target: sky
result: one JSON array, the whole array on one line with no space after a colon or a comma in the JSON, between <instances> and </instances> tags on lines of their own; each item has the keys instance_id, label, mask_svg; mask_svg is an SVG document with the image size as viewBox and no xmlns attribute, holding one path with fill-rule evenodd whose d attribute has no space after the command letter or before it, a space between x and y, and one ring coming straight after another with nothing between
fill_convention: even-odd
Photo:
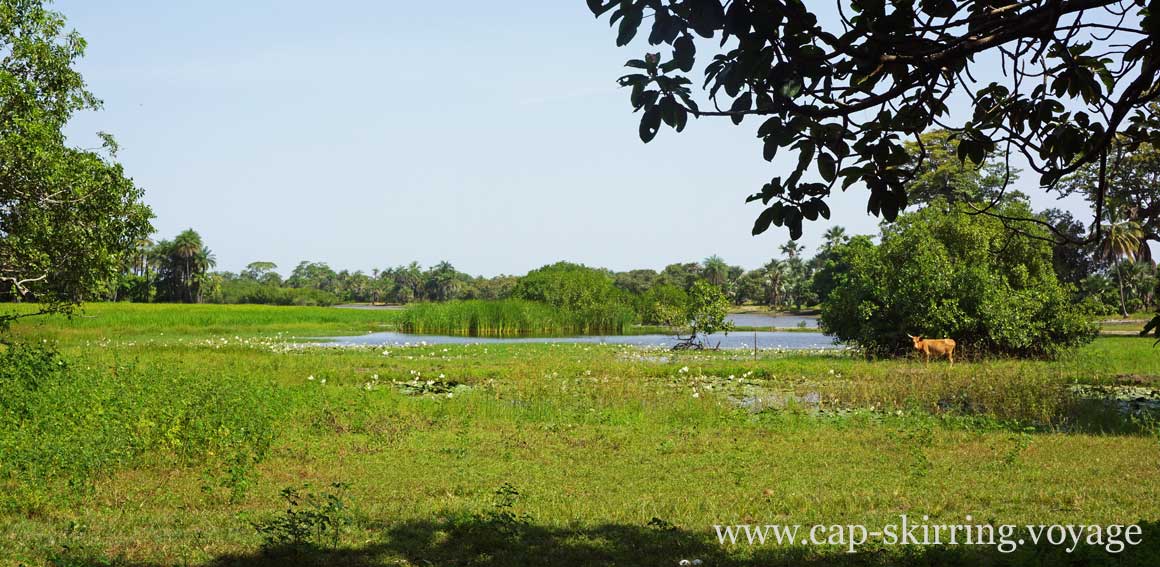
<instances>
[{"instance_id":1,"label":"sky","mask_svg":"<svg viewBox=\"0 0 1160 567\"><path fill-rule=\"evenodd\" d=\"M238 271L252 261L274 261L285 274L302 260L325 262L335 268L368 271L417 261L426 266L445 260L474 275L520 274L560 259L618 270L652 268L719 255L732 264L754 268L777 256L789 233L777 226L758 238L749 233L760 206L743 202L764 183L792 168L786 151L773 164L764 162L755 119L736 127L722 119L693 120L682 135L666 128L650 145L641 143L627 94L615 84L626 60L644 54L647 43L615 48L615 30L594 19L582 0L425 2L258 0L188 2L58 0L53 5L89 43L79 67L104 109L78 115L68 128L71 141L83 147L97 146L95 131L111 132L121 147L118 157L155 213L156 239L170 238L188 227L197 230L215 254L219 270ZM828 227L837 223L853 234L876 234L878 220L865 212L866 190L857 187L831 198L832 220L807 224L802 243L812 252ZM1023 185L1037 207L1059 206L1034 188Z\"/></svg>"}]
</instances>

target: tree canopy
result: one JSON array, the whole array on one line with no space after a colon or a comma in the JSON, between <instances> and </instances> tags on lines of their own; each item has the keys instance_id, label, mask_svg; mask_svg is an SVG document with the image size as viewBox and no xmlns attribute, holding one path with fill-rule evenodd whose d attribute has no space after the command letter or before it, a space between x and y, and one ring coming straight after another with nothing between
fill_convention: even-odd
<instances>
[{"instance_id":1,"label":"tree canopy","mask_svg":"<svg viewBox=\"0 0 1160 567\"><path fill-rule=\"evenodd\" d=\"M70 147L62 130L75 112L99 108L99 101L85 89L84 82L74 65L84 52L85 42L78 34L65 32L63 17L45 9L40 0L0 0L0 297L39 301L43 312L66 311L81 300L103 293L128 261L137 242L149 234L152 212L140 202L142 193L114 160L116 146L111 137L102 134L104 146L100 152ZM18 316L10 313L0 313L0 326Z\"/></svg>"},{"instance_id":2,"label":"tree canopy","mask_svg":"<svg viewBox=\"0 0 1160 567\"><path fill-rule=\"evenodd\" d=\"M826 269L835 285L822 307L821 326L838 339L859 346L869 354L888 355L910 348L907 334L936 338L952 337L973 353L1026 356L1052 356L1093 339L1096 330L1085 307L1077 306L1068 288L1060 284L1054 270L1052 248L1042 235L1010 234L999 220L992 217L962 214L961 210L944 211L944 206L934 206L901 216L896 224L884 228L879 246L863 238L835 247L832 262ZM1026 204L1009 201L997 206L1006 215L1031 215Z\"/></svg>"},{"instance_id":3,"label":"tree canopy","mask_svg":"<svg viewBox=\"0 0 1160 567\"><path fill-rule=\"evenodd\" d=\"M920 172L928 154L920 136L937 127L952 133L957 160L983 164L993 153L1022 155L1044 188L1057 191L1060 180L1089 164L1099 164L1098 196L1107 193L1106 164L1110 148L1117 139L1130 146L1160 140L1160 114L1148 103L1160 97L1160 0L834 0L837 16L821 17L821 3L796 0L587 0L588 8L617 26L617 46L626 46L643 30L650 44L670 48L626 63L634 71L618 81L631 91L631 105L641 114L639 135L649 143L664 125L682 132L691 117L724 117L739 125L749 115L763 119L758 132L768 161L784 150L796 154L797 164L791 173L776 176L748 199L763 205L752 232L760 235L772 225L788 227L792 239L801 237L803 220L829 219L832 193L862 182L868 190L867 212L893 222L909 202L908 185ZM1050 230L1051 226L1036 216L1010 217L989 206L982 211L1009 223L1028 222ZM703 63L705 100L697 101L690 77L699 60ZM961 117L947 105L952 96L968 97L973 111ZM1001 70L1003 80L979 81L984 66ZM1096 198L1094 239L1099 239L1103 198ZM717 40L715 48L704 54L706 40Z\"/></svg>"}]
</instances>

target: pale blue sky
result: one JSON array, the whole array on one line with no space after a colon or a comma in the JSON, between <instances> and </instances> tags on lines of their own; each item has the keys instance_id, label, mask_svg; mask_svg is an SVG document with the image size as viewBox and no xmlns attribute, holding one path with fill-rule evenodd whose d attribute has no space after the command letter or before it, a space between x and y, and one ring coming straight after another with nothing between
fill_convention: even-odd
<instances>
[{"instance_id":1,"label":"pale blue sky","mask_svg":"<svg viewBox=\"0 0 1160 567\"><path fill-rule=\"evenodd\" d=\"M92 91L106 103L103 112L78 117L69 130L79 145L91 145L93 131L109 131L121 144L120 160L146 193L160 237L169 238L187 226L198 230L217 256L220 269L237 271L252 260L274 260L285 273L301 260L325 261L335 268L371 270L416 260L427 266L443 259L472 274L518 273L561 259L620 270L702 259L714 253L750 269L767 261L788 238L783 228L752 238L749 228L760 208L743 203L746 196L786 169L786 162L764 163L754 121L737 128L721 120L697 120L680 136L666 128L651 145L642 145L626 94L614 85L624 60L643 54L646 44L618 50L606 21L595 21L581 0L483 2L456 0L444 2L356 1L326 3L282 0L176 2L59 0L54 5L90 43L81 67ZM831 201L835 222L855 233L876 233L877 220L865 213L865 191L857 188ZM830 223L808 223L803 243L812 249Z\"/></svg>"}]
</instances>

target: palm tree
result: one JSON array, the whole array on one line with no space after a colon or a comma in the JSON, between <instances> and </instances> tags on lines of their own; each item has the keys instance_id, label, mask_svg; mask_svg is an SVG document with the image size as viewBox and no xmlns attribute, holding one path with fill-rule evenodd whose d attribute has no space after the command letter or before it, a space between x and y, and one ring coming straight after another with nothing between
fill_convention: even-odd
<instances>
[{"instance_id":1,"label":"palm tree","mask_svg":"<svg viewBox=\"0 0 1160 567\"><path fill-rule=\"evenodd\" d=\"M781 295L782 283L785 273L784 264L777 259L773 259L763 267L768 283L769 297L768 299L770 308L775 308L779 304Z\"/></svg>"},{"instance_id":2,"label":"palm tree","mask_svg":"<svg viewBox=\"0 0 1160 567\"><path fill-rule=\"evenodd\" d=\"M704 260L703 269L703 273L707 281L720 288L726 282L729 272L729 266L722 258L717 255L712 255Z\"/></svg>"},{"instance_id":3,"label":"palm tree","mask_svg":"<svg viewBox=\"0 0 1160 567\"><path fill-rule=\"evenodd\" d=\"M199 257L204 248L201 238L195 231L189 229L179 234L174 240L171 252L178 259L179 277L182 287L185 292L185 301L193 302L194 296L194 285Z\"/></svg>"},{"instance_id":4,"label":"palm tree","mask_svg":"<svg viewBox=\"0 0 1160 567\"><path fill-rule=\"evenodd\" d=\"M1107 231L1103 241L1100 246L1101 255L1115 264L1119 290L1121 314L1124 318L1128 317L1124 288L1124 280L1121 267L1123 258L1134 262L1143 241L1144 233L1139 223L1123 217L1114 208L1108 208Z\"/></svg>"},{"instance_id":5,"label":"palm tree","mask_svg":"<svg viewBox=\"0 0 1160 567\"><path fill-rule=\"evenodd\" d=\"M144 276L148 274L150 264L149 262L151 250L155 243L147 237L136 240L134 247L134 252L132 272L136 275L140 276Z\"/></svg>"},{"instance_id":6,"label":"palm tree","mask_svg":"<svg viewBox=\"0 0 1160 567\"><path fill-rule=\"evenodd\" d=\"M834 247L849 241L849 237L845 228L840 226L834 226L827 230L823 235L824 241L823 247L828 250Z\"/></svg>"},{"instance_id":7,"label":"palm tree","mask_svg":"<svg viewBox=\"0 0 1160 567\"><path fill-rule=\"evenodd\" d=\"M791 259L796 257L804 251L804 247L794 241L790 241L779 248L781 252Z\"/></svg>"}]
</instances>

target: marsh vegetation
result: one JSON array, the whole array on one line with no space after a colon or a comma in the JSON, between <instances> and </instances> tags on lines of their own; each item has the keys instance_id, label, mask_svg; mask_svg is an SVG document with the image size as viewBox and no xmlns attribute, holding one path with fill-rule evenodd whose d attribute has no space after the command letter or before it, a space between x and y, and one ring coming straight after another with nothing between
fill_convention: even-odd
<instances>
[{"instance_id":1,"label":"marsh vegetation","mask_svg":"<svg viewBox=\"0 0 1160 567\"><path fill-rule=\"evenodd\" d=\"M1160 361L1146 338L1104 338L1054 361L997 360L927 366L911 359L873 362L835 352L736 351L676 353L663 349L587 344L482 344L336 348L306 346L289 337L356 334L374 329L394 313L312 308L97 304L82 317L30 320L14 328L25 344L47 344L60 353L25 346L3 352L3 526L0 555L30 564L276 564L290 560L304 564L506 563L506 556L537 564L535 549L564 563L673 564L683 556L736 565L794 564L842 559L843 549L720 547L708 526L744 518L878 523L905 511L958 521L966 514L1003 521L1133 523L1158 516L1160 440L1155 412L1122 406L1115 392L1160 389ZM895 548L876 551L871 565L918 561ZM284 488L313 497L287 515ZM1155 554L1154 537L1119 559ZM954 550L969 562L989 552ZM1027 548L1019 558L1053 550Z\"/></svg>"}]
</instances>

